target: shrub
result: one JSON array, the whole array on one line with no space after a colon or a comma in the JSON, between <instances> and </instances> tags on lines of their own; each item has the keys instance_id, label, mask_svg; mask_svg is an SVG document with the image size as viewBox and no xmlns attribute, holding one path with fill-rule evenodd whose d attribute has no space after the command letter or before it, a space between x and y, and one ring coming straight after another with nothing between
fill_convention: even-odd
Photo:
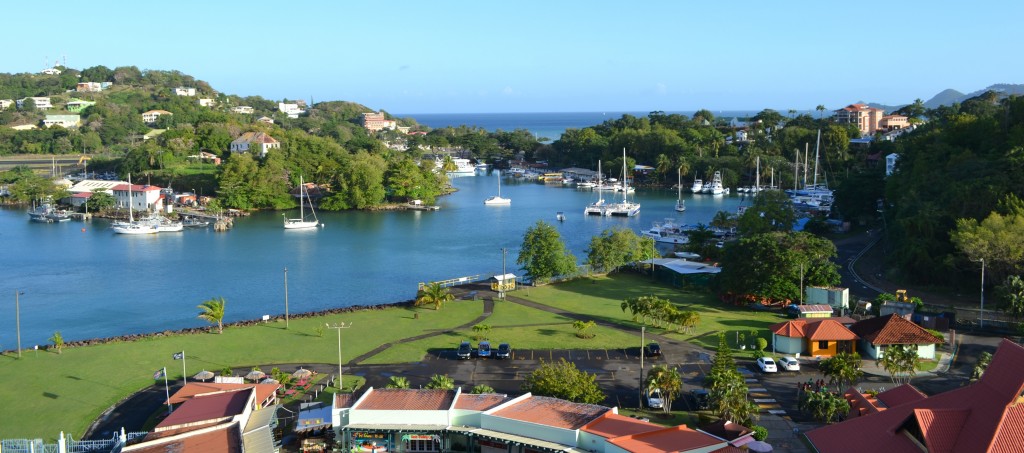
<instances>
[{"instance_id":1,"label":"shrub","mask_svg":"<svg viewBox=\"0 0 1024 453\"><path fill-rule=\"evenodd\" d=\"M754 439L758 441L763 441L767 438L768 434L768 430L764 427L759 425L755 425L750 428L754 431L753 435Z\"/></svg>"},{"instance_id":2,"label":"shrub","mask_svg":"<svg viewBox=\"0 0 1024 453\"><path fill-rule=\"evenodd\" d=\"M768 343L768 341L764 338L760 337L756 338L756 346L758 350L758 351L762 351L767 347Z\"/></svg>"}]
</instances>

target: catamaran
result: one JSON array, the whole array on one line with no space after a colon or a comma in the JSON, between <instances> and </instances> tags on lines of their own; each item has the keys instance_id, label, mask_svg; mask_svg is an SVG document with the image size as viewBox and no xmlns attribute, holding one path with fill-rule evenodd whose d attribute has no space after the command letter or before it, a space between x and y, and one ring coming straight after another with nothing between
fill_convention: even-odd
<instances>
[{"instance_id":1,"label":"catamaran","mask_svg":"<svg viewBox=\"0 0 1024 453\"><path fill-rule=\"evenodd\" d=\"M628 193L630 192L630 188L628 185L628 178L626 160L626 152L624 147L623 152L623 173L622 188L623 197L621 202L615 203L608 205L609 215L614 216L632 217L638 214L641 206L640 203L628 201Z\"/></svg>"},{"instance_id":2,"label":"catamaran","mask_svg":"<svg viewBox=\"0 0 1024 453\"><path fill-rule=\"evenodd\" d=\"M312 220L307 220L304 210L305 205L309 199L308 193L302 177L300 176L300 218L284 218L284 229L306 229L315 228L321 225L318 220L310 200L310 208Z\"/></svg>"},{"instance_id":3,"label":"catamaran","mask_svg":"<svg viewBox=\"0 0 1024 453\"><path fill-rule=\"evenodd\" d=\"M585 209L585 215L609 216L608 206L600 193L600 189L602 185L601 163L599 159L598 166L597 181L598 197L597 201L588 205Z\"/></svg>"}]
</instances>

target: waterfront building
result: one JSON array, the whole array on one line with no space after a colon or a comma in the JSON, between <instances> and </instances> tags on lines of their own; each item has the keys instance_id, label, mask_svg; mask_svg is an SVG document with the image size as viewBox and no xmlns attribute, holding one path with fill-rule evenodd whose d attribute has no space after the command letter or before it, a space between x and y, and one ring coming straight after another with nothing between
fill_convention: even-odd
<instances>
[{"instance_id":1,"label":"waterfront building","mask_svg":"<svg viewBox=\"0 0 1024 453\"><path fill-rule=\"evenodd\" d=\"M116 207L123 209L127 209L130 201L133 211L140 212L145 211L154 212L163 209L163 198L160 187L147 185L130 185L126 183L115 186L111 189L116 201ZM132 193L129 197L129 191Z\"/></svg>"},{"instance_id":2,"label":"waterfront building","mask_svg":"<svg viewBox=\"0 0 1024 453\"><path fill-rule=\"evenodd\" d=\"M259 148L259 157L265 157L269 150L280 148L280 142L264 132L254 132L250 131L244 133L230 143L230 152L237 153L249 152L251 147L254 151Z\"/></svg>"},{"instance_id":3,"label":"waterfront building","mask_svg":"<svg viewBox=\"0 0 1024 453\"><path fill-rule=\"evenodd\" d=\"M849 105L841 109L835 110L834 120L839 124L852 124L857 126L862 136L871 135L878 130L885 111L878 108L871 107L865 104L858 103Z\"/></svg>"}]
</instances>

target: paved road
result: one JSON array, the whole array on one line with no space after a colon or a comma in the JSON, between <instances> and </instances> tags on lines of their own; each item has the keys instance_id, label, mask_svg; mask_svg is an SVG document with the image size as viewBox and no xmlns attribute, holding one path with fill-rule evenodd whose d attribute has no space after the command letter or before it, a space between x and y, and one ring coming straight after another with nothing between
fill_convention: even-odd
<instances>
[{"instance_id":1,"label":"paved road","mask_svg":"<svg viewBox=\"0 0 1024 453\"><path fill-rule=\"evenodd\" d=\"M863 280L853 271L853 263L858 259L868 246L872 245L877 237L878 231L871 230L866 233L853 236L836 241L837 255L835 262L839 267L839 273L841 277L841 286L849 288L851 297L867 299L873 299L882 291Z\"/></svg>"}]
</instances>

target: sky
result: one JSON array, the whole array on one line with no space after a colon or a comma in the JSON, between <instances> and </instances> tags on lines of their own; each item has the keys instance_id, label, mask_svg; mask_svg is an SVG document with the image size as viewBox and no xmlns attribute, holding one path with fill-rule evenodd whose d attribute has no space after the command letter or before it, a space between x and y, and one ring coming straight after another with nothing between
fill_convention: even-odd
<instances>
[{"instance_id":1,"label":"sky","mask_svg":"<svg viewBox=\"0 0 1024 453\"><path fill-rule=\"evenodd\" d=\"M948 87L966 93L997 83L1024 83L1022 1L739 1L462 1L208 1L130 2L96 0L88 2L13 2L4 4L4 33L8 38L0 63L0 73L37 72L58 60L73 68L135 66L141 69L177 70L209 83L220 92L271 99L344 100L395 113L462 113L741 110L812 110L820 104L831 110L859 101L898 105L928 99Z\"/></svg>"}]
</instances>

